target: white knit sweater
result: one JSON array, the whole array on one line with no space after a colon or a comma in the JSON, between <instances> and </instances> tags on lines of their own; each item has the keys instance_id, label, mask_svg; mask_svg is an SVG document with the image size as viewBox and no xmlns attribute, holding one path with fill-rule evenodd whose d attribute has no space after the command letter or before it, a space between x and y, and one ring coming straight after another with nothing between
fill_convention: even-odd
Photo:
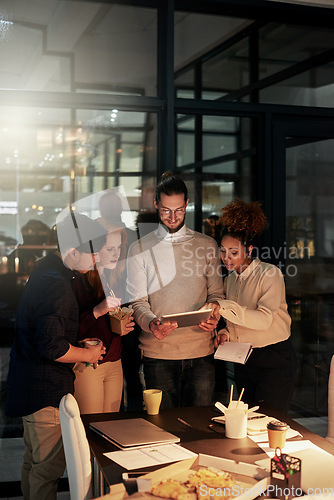
<instances>
[{"instance_id":1,"label":"white knit sweater","mask_svg":"<svg viewBox=\"0 0 334 500\"><path fill-rule=\"evenodd\" d=\"M140 346L145 356L158 359L188 359L206 356L212 353L214 349L212 332L205 332L197 327L178 328L162 340L158 340L149 329L149 322L156 317L161 318L162 315L197 310L208 302L216 301L223 298L222 281L220 270L220 263L217 244L212 238L189 229L184 226L176 234L169 234L160 224L157 230L145 236L130 246L128 257L128 281L127 286L130 299L133 305L135 319L142 329L140 336Z\"/></svg>"}]
</instances>

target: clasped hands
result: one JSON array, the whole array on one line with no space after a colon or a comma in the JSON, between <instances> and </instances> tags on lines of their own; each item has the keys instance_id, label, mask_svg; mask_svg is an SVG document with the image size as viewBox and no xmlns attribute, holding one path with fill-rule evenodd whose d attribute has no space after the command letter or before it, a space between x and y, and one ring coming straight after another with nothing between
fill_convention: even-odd
<instances>
[{"instance_id":1,"label":"clasped hands","mask_svg":"<svg viewBox=\"0 0 334 500\"><path fill-rule=\"evenodd\" d=\"M150 321L149 327L154 336L159 340L161 340L168 336L171 332L177 328L178 326L177 322L166 322L162 323L160 319L157 317ZM218 303L207 303L198 310L202 310L212 308L212 313L209 319L205 321L200 322L198 326L201 329L207 332L213 331L216 327L218 323L219 317L219 310L220 308Z\"/></svg>"}]
</instances>

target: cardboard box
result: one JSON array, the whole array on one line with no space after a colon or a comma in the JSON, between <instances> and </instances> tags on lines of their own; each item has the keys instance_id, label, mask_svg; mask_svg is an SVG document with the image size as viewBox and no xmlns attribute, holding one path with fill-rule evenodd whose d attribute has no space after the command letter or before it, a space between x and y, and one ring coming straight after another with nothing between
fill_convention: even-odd
<instances>
[{"instance_id":1,"label":"cardboard box","mask_svg":"<svg viewBox=\"0 0 334 500\"><path fill-rule=\"evenodd\" d=\"M188 459L162 468L158 470L140 477L137 480L139 491L129 496L123 484L111 485L109 494L101 498L105 499L122 500L129 498L134 499L142 499L153 500L158 498L148 493L151 487L156 484L165 479L173 479L183 481L187 479L191 474L202 467L212 467L219 470L232 473L234 478L238 483L231 497L234 500L251 500L261 495L265 491L270 481L269 472L262 468L256 465L233 461L228 459L221 458L200 454L197 457ZM197 498L195 493L191 495L194 500Z\"/></svg>"},{"instance_id":2,"label":"cardboard box","mask_svg":"<svg viewBox=\"0 0 334 500\"><path fill-rule=\"evenodd\" d=\"M119 319L111 314L109 313L110 322L111 330L115 333L121 335L121 336L127 334L126 327L125 329L126 325L130 322L130 316L132 315L132 311L130 311L121 319Z\"/></svg>"}]
</instances>

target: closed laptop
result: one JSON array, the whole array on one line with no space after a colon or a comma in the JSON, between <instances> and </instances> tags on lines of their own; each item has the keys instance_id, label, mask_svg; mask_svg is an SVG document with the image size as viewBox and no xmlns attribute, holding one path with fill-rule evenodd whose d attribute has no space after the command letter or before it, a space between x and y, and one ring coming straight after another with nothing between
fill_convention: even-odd
<instances>
[{"instance_id":1,"label":"closed laptop","mask_svg":"<svg viewBox=\"0 0 334 500\"><path fill-rule=\"evenodd\" d=\"M153 445L175 443L180 442L180 438L164 430L152 423L142 418L135 418L133 419L113 420L98 422L94 422L90 423L90 428L108 440L121 449L131 449L151 446Z\"/></svg>"}]
</instances>

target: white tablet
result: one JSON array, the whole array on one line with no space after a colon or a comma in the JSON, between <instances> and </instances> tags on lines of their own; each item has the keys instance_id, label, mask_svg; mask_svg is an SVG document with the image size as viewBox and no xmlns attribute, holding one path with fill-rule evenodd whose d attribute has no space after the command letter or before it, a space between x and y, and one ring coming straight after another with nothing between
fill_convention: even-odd
<instances>
[{"instance_id":1,"label":"white tablet","mask_svg":"<svg viewBox=\"0 0 334 500\"><path fill-rule=\"evenodd\" d=\"M174 321L178 323L178 328L181 327L196 326L202 321L208 320L212 313L212 307L211 309L207 309L182 313L171 314L169 315L164 315L161 317L162 323L169 322L174 322Z\"/></svg>"}]
</instances>

